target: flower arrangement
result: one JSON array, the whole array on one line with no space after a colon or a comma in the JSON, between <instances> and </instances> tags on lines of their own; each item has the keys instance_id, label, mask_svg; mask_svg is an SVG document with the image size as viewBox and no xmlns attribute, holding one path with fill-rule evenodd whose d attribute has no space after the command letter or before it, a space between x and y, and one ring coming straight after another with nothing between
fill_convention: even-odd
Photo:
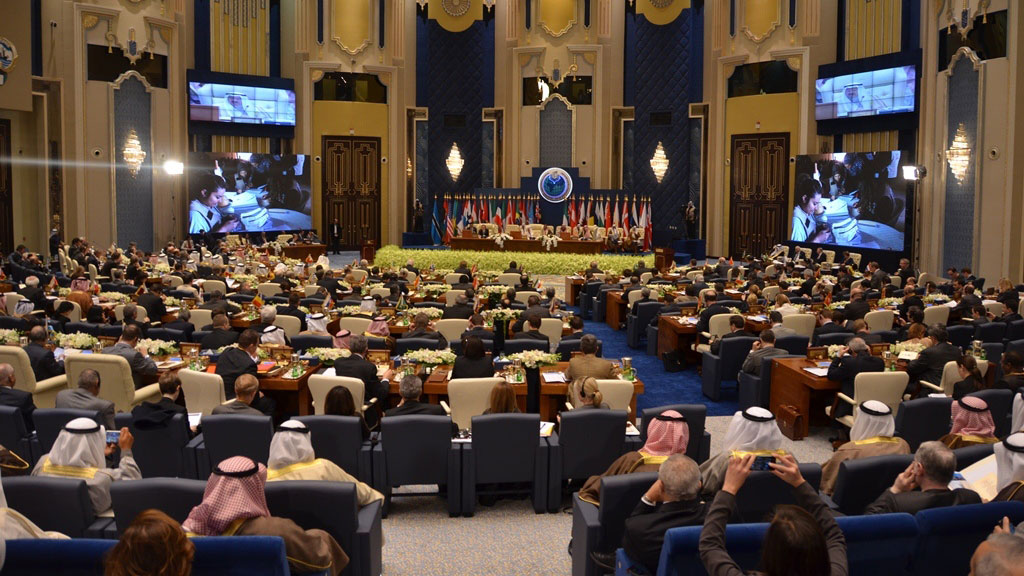
<instances>
[{"instance_id":1,"label":"flower arrangement","mask_svg":"<svg viewBox=\"0 0 1024 576\"><path fill-rule=\"evenodd\" d=\"M420 287L419 292L430 297L436 298L451 289L451 285L441 284L428 284Z\"/></svg>"},{"instance_id":2,"label":"flower arrangement","mask_svg":"<svg viewBox=\"0 0 1024 576\"><path fill-rule=\"evenodd\" d=\"M238 284L246 283L253 287L259 283L257 276L252 274L234 274L231 276Z\"/></svg>"},{"instance_id":3,"label":"flower arrangement","mask_svg":"<svg viewBox=\"0 0 1024 576\"><path fill-rule=\"evenodd\" d=\"M152 265L152 269L156 272L161 274L165 274L170 273L172 269L169 264L163 263L159 263Z\"/></svg>"},{"instance_id":4,"label":"flower arrangement","mask_svg":"<svg viewBox=\"0 0 1024 576\"><path fill-rule=\"evenodd\" d=\"M7 345L19 345L21 335L19 331L12 329L0 329L0 344Z\"/></svg>"},{"instance_id":5,"label":"flower arrangement","mask_svg":"<svg viewBox=\"0 0 1024 576\"><path fill-rule=\"evenodd\" d=\"M168 356L177 353L178 348L176 343L169 341L154 339L140 339L136 347L143 349L151 356Z\"/></svg>"},{"instance_id":6,"label":"flower arrangement","mask_svg":"<svg viewBox=\"0 0 1024 576\"><path fill-rule=\"evenodd\" d=\"M511 240L512 238L511 236L505 233L501 233L494 236L493 240L499 248L504 248L504 244L506 240Z\"/></svg>"},{"instance_id":7,"label":"flower arrangement","mask_svg":"<svg viewBox=\"0 0 1024 576\"><path fill-rule=\"evenodd\" d=\"M281 243L275 240L267 243L266 245L275 255L279 255L281 252L283 247Z\"/></svg>"},{"instance_id":8,"label":"flower arrangement","mask_svg":"<svg viewBox=\"0 0 1024 576\"><path fill-rule=\"evenodd\" d=\"M89 350L94 348L99 344L99 340L95 336L79 332L69 334L58 334L57 339L59 347L67 349Z\"/></svg>"},{"instance_id":9,"label":"flower arrangement","mask_svg":"<svg viewBox=\"0 0 1024 576\"><path fill-rule=\"evenodd\" d=\"M483 312L483 318L488 322L493 322L501 320L510 321L517 319L520 315L522 311L517 309L496 308L496 309L487 310Z\"/></svg>"},{"instance_id":10,"label":"flower arrangement","mask_svg":"<svg viewBox=\"0 0 1024 576\"><path fill-rule=\"evenodd\" d=\"M656 299L664 299L673 296L676 292L676 287L671 284L649 284L648 286L655 295Z\"/></svg>"},{"instance_id":11,"label":"flower arrangement","mask_svg":"<svg viewBox=\"0 0 1024 576\"><path fill-rule=\"evenodd\" d=\"M849 303L849 301L835 301L828 305L828 309L835 310L839 310L845 308Z\"/></svg>"},{"instance_id":12,"label":"flower arrangement","mask_svg":"<svg viewBox=\"0 0 1024 576\"><path fill-rule=\"evenodd\" d=\"M362 310L360 306L351 305L339 308L338 311L341 316L347 316L366 315L367 313Z\"/></svg>"},{"instance_id":13,"label":"flower arrangement","mask_svg":"<svg viewBox=\"0 0 1024 576\"><path fill-rule=\"evenodd\" d=\"M306 355L312 357L317 358L321 364L329 366L334 364L337 359L350 357L351 353L349 349L329 348L321 348L311 348L306 350Z\"/></svg>"},{"instance_id":14,"label":"flower arrangement","mask_svg":"<svg viewBox=\"0 0 1024 576\"><path fill-rule=\"evenodd\" d=\"M553 247L557 247L559 241L558 237L552 234L548 234L541 238L541 244L546 250L550 252Z\"/></svg>"},{"instance_id":15,"label":"flower arrangement","mask_svg":"<svg viewBox=\"0 0 1024 576\"><path fill-rule=\"evenodd\" d=\"M171 297L165 297L164 300L165 305L171 307L179 307L183 304L179 298Z\"/></svg>"},{"instance_id":16,"label":"flower arrangement","mask_svg":"<svg viewBox=\"0 0 1024 576\"><path fill-rule=\"evenodd\" d=\"M882 307L897 306L902 303L902 298L881 298L877 304Z\"/></svg>"},{"instance_id":17,"label":"flower arrangement","mask_svg":"<svg viewBox=\"0 0 1024 576\"><path fill-rule=\"evenodd\" d=\"M364 292L368 294L374 289L378 289L385 288L384 284L380 282L368 283L364 288Z\"/></svg>"},{"instance_id":18,"label":"flower arrangement","mask_svg":"<svg viewBox=\"0 0 1024 576\"><path fill-rule=\"evenodd\" d=\"M527 368L536 368L540 366L549 366L557 364L560 360L560 354L547 353L539 350L529 350L523 352L512 354L507 356L508 359L513 361L518 360Z\"/></svg>"},{"instance_id":19,"label":"flower arrangement","mask_svg":"<svg viewBox=\"0 0 1024 576\"><path fill-rule=\"evenodd\" d=\"M131 301L131 297L130 295L118 292L101 292L99 296L101 300L105 300L109 302L122 303L126 303Z\"/></svg>"},{"instance_id":20,"label":"flower arrangement","mask_svg":"<svg viewBox=\"0 0 1024 576\"><path fill-rule=\"evenodd\" d=\"M442 317L444 310L438 308L430 307L423 307L419 308L413 308L410 312L411 317L421 313L425 315L432 320L440 319Z\"/></svg>"},{"instance_id":21,"label":"flower arrangement","mask_svg":"<svg viewBox=\"0 0 1024 576\"><path fill-rule=\"evenodd\" d=\"M949 297L941 293L936 292L931 294L925 295L922 299L923 302L927 304L938 304L945 303L949 301Z\"/></svg>"},{"instance_id":22,"label":"flower arrangement","mask_svg":"<svg viewBox=\"0 0 1024 576\"><path fill-rule=\"evenodd\" d=\"M902 342L899 342L890 346L890 351L895 354L898 355L903 352L912 352L919 353L925 349L925 345L920 343L906 341Z\"/></svg>"},{"instance_id":23,"label":"flower arrangement","mask_svg":"<svg viewBox=\"0 0 1024 576\"><path fill-rule=\"evenodd\" d=\"M63 287L59 287L58 290L58 296L62 298L66 298L70 294L71 290L70 288Z\"/></svg>"},{"instance_id":24,"label":"flower arrangement","mask_svg":"<svg viewBox=\"0 0 1024 576\"><path fill-rule=\"evenodd\" d=\"M561 275L572 274L589 267L590 262L596 260L602 270L621 270L635 266L637 261L635 256L610 255L572 254L537 252L518 252L514 251L502 252L483 252L468 250L426 250L404 249L391 244L380 249L376 254L374 264L383 268L391 267L398 268L404 266L409 259L423 263L433 263L437 269L455 268L463 260L478 265L478 277L484 278L479 271L499 274L506 268L510 260L514 260L533 274L552 274Z\"/></svg>"},{"instance_id":25,"label":"flower arrangement","mask_svg":"<svg viewBox=\"0 0 1024 576\"><path fill-rule=\"evenodd\" d=\"M402 357L403 361L434 366L454 363L456 356L451 350L444 350L423 349L408 352Z\"/></svg>"},{"instance_id":26,"label":"flower arrangement","mask_svg":"<svg viewBox=\"0 0 1024 576\"><path fill-rule=\"evenodd\" d=\"M834 359L838 358L845 347L844 345L834 344L828 346L828 356L830 359Z\"/></svg>"},{"instance_id":27,"label":"flower arrangement","mask_svg":"<svg viewBox=\"0 0 1024 576\"><path fill-rule=\"evenodd\" d=\"M738 315L742 315L742 314L741 310L737 307L730 307L729 310L731 314Z\"/></svg>"},{"instance_id":28,"label":"flower arrangement","mask_svg":"<svg viewBox=\"0 0 1024 576\"><path fill-rule=\"evenodd\" d=\"M501 298L509 288L504 285L490 285L488 286L480 286L476 291L476 293L485 299Z\"/></svg>"}]
</instances>

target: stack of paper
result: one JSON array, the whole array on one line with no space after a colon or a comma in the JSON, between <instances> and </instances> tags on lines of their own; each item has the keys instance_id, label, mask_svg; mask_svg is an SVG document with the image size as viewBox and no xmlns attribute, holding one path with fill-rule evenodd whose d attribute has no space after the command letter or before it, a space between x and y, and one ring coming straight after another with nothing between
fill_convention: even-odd
<instances>
[{"instance_id":1,"label":"stack of paper","mask_svg":"<svg viewBox=\"0 0 1024 576\"><path fill-rule=\"evenodd\" d=\"M810 367L804 367L803 370L815 376L820 377L826 377L828 372L828 368Z\"/></svg>"},{"instance_id":2,"label":"stack of paper","mask_svg":"<svg viewBox=\"0 0 1024 576\"><path fill-rule=\"evenodd\" d=\"M566 378L562 372L556 372L544 372L541 374L543 379L545 383L563 383L567 382Z\"/></svg>"}]
</instances>

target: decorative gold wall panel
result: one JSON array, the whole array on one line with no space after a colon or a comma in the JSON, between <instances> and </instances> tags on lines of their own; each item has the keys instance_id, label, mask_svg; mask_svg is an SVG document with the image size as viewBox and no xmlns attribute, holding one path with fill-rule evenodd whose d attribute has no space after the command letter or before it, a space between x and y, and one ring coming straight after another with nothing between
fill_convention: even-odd
<instances>
[{"instance_id":1,"label":"decorative gold wall panel","mask_svg":"<svg viewBox=\"0 0 1024 576\"><path fill-rule=\"evenodd\" d=\"M901 48L902 0L848 0L846 7L846 38L845 53L846 61L899 52Z\"/></svg>"},{"instance_id":2,"label":"decorative gold wall panel","mask_svg":"<svg viewBox=\"0 0 1024 576\"><path fill-rule=\"evenodd\" d=\"M740 29L752 42L759 43L768 39L776 29L782 25L783 17L782 0L742 0L742 24Z\"/></svg>"},{"instance_id":3,"label":"decorative gold wall panel","mask_svg":"<svg viewBox=\"0 0 1024 576\"><path fill-rule=\"evenodd\" d=\"M657 0L656 3L651 0L637 0L636 7L637 14L643 14L649 22L658 25L666 25L676 20L684 9L690 8L691 4L691 0Z\"/></svg>"},{"instance_id":4,"label":"decorative gold wall panel","mask_svg":"<svg viewBox=\"0 0 1024 576\"><path fill-rule=\"evenodd\" d=\"M429 18L436 20L442 27L451 32L460 32L469 28L474 22L483 18L483 0L458 0L459 3L469 3L469 9L459 15L456 11L449 15L450 7L447 12L445 4L453 5L455 0L429 0L428 7L428 14Z\"/></svg>"},{"instance_id":5,"label":"decorative gold wall panel","mask_svg":"<svg viewBox=\"0 0 1024 576\"><path fill-rule=\"evenodd\" d=\"M372 24L373 12L371 4L372 0L332 0L330 5L331 9L331 38L341 49L350 55L357 55L370 45L372 38Z\"/></svg>"},{"instance_id":6,"label":"decorative gold wall panel","mask_svg":"<svg viewBox=\"0 0 1024 576\"><path fill-rule=\"evenodd\" d=\"M577 21L577 0L544 0L538 3L538 24L548 34L555 37L560 37L569 31Z\"/></svg>"},{"instance_id":7,"label":"decorative gold wall panel","mask_svg":"<svg viewBox=\"0 0 1024 576\"><path fill-rule=\"evenodd\" d=\"M213 152L221 153L238 152L263 153L270 153L270 139L263 137L219 136L221 135L213 135L211 144Z\"/></svg>"},{"instance_id":8,"label":"decorative gold wall panel","mask_svg":"<svg viewBox=\"0 0 1024 576\"><path fill-rule=\"evenodd\" d=\"M216 72L222 72L265 76L269 74L269 0L214 0L210 5L211 69Z\"/></svg>"},{"instance_id":9,"label":"decorative gold wall panel","mask_svg":"<svg viewBox=\"0 0 1024 576\"><path fill-rule=\"evenodd\" d=\"M893 131L847 134L843 136L843 151L851 153L862 153L879 151L898 150L898 132L894 130Z\"/></svg>"}]
</instances>

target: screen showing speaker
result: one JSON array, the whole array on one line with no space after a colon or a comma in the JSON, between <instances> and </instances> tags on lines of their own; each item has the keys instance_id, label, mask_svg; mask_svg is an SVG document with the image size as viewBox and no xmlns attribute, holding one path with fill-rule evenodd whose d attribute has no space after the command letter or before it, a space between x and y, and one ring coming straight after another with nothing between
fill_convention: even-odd
<instances>
[{"instance_id":1,"label":"screen showing speaker","mask_svg":"<svg viewBox=\"0 0 1024 576\"><path fill-rule=\"evenodd\" d=\"M797 156L791 241L881 250L902 251L905 247L905 232L907 228L908 201L907 182L903 177L904 154L898 150L868 153L844 153Z\"/></svg>"},{"instance_id":2,"label":"screen showing speaker","mask_svg":"<svg viewBox=\"0 0 1024 576\"><path fill-rule=\"evenodd\" d=\"M818 78L815 83L816 119L823 120L892 114L911 113L915 111L916 67L912 65L906 65L839 76Z\"/></svg>"},{"instance_id":3,"label":"screen showing speaker","mask_svg":"<svg viewBox=\"0 0 1024 576\"><path fill-rule=\"evenodd\" d=\"M295 91L286 89L239 84L208 83L189 81L189 108L190 120L200 122L218 122L223 123L295 126L296 120Z\"/></svg>"},{"instance_id":4,"label":"screen showing speaker","mask_svg":"<svg viewBox=\"0 0 1024 576\"><path fill-rule=\"evenodd\" d=\"M240 153L191 153L189 159L189 230L189 234L300 230L310 229L312 225L311 212L310 159L308 155L289 155Z\"/></svg>"}]
</instances>

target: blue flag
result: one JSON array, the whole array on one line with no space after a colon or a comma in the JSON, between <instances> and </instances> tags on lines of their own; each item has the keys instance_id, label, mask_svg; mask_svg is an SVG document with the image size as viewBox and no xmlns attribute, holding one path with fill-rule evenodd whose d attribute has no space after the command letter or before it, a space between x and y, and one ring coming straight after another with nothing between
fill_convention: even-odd
<instances>
[{"instance_id":1,"label":"blue flag","mask_svg":"<svg viewBox=\"0 0 1024 576\"><path fill-rule=\"evenodd\" d=\"M445 215L442 214L442 204L436 197L433 203L431 232L432 240L434 245L440 245L442 242L444 230L444 223Z\"/></svg>"}]
</instances>

